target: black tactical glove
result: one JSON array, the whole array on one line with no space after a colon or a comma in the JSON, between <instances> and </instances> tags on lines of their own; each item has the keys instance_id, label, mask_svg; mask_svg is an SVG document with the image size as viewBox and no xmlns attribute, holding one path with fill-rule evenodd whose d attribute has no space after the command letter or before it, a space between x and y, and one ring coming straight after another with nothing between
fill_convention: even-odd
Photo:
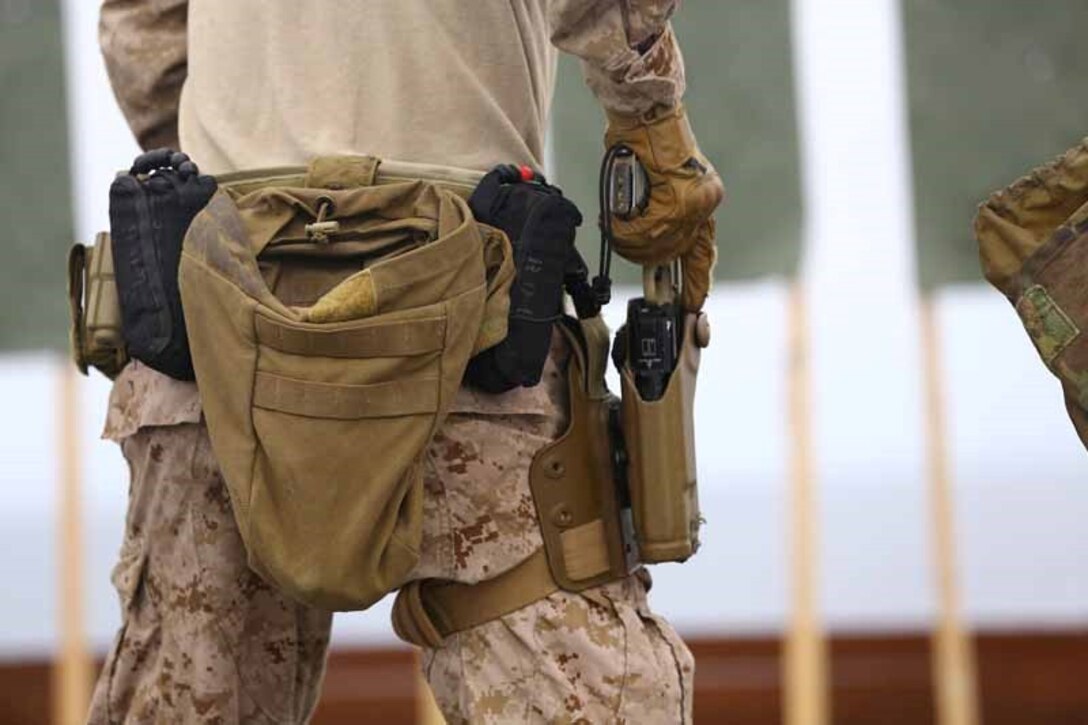
<instances>
[{"instance_id":1,"label":"black tactical glove","mask_svg":"<svg viewBox=\"0 0 1088 725\"><path fill-rule=\"evenodd\" d=\"M183 238L194 216L205 206L218 187L212 176L200 175L196 165L184 154L168 149L158 149L138 156L129 173L117 177L110 187L110 220L114 265L122 316L122 332L129 355L174 378L185 380L194 379L177 279Z\"/></svg>"},{"instance_id":2,"label":"black tactical glove","mask_svg":"<svg viewBox=\"0 0 1088 725\"><path fill-rule=\"evenodd\" d=\"M506 165L497 167L484 176L468 202L477 221L502 229L513 245L516 275L510 293L510 311L507 337L499 344L480 353L469 362L465 377L469 383L486 392L501 393L520 385L528 387L538 384L550 347L552 326L561 314L564 279L574 247L575 230L583 220L576 206L556 187L547 184L542 175L528 169Z\"/></svg>"}]
</instances>

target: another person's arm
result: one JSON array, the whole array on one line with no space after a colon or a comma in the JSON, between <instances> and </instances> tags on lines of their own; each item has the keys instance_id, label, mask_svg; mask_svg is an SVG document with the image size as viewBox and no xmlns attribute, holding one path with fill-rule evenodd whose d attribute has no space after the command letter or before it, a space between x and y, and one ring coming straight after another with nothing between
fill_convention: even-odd
<instances>
[{"instance_id":1,"label":"another person's arm","mask_svg":"<svg viewBox=\"0 0 1088 725\"><path fill-rule=\"evenodd\" d=\"M123 113L139 144L145 150L161 147L178 148L178 111L182 87L187 73L187 0L104 0L100 11L99 40L112 88Z\"/></svg>"}]
</instances>

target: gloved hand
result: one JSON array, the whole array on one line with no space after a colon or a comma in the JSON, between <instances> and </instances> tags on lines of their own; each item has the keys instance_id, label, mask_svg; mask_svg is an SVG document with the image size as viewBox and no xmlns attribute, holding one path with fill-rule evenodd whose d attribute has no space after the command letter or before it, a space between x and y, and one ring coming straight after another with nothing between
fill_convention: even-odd
<instances>
[{"instance_id":1,"label":"gloved hand","mask_svg":"<svg viewBox=\"0 0 1088 725\"><path fill-rule=\"evenodd\" d=\"M168 149L158 149L139 155L128 174L118 175L110 186L109 209L113 259L121 313L121 327L128 355L175 379L193 380L194 376L178 285L178 269L184 237L193 218L208 202L218 189L214 177L200 174L196 165L184 154Z\"/></svg>"},{"instance_id":2,"label":"gloved hand","mask_svg":"<svg viewBox=\"0 0 1088 725\"><path fill-rule=\"evenodd\" d=\"M717 249L715 245L715 220L710 216L694 233L695 244L681 259L681 272L682 282L680 303L683 309L689 312L698 312L702 309L711 286L713 269L717 259Z\"/></svg>"},{"instance_id":3,"label":"gloved hand","mask_svg":"<svg viewBox=\"0 0 1088 725\"><path fill-rule=\"evenodd\" d=\"M696 236L724 197L724 187L718 174L699 149L682 106L676 108L648 121L639 117L608 113L609 124L606 133L606 148L622 143L634 152L646 171L650 187L649 201L643 212L629 219L612 216L613 247L620 256L643 266L655 266L685 256L699 240ZM708 237L714 238L712 226Z\"/></svg>"}]
</instances>

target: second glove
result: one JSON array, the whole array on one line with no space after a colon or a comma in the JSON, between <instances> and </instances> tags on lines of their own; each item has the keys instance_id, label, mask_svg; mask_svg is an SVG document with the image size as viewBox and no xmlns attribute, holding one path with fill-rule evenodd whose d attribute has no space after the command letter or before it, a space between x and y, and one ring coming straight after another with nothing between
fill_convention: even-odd
<instances>
[{"instance_id":1,"label":"second glove","mask_svg":"<svg viewBox=\"0 0 1088 725\"><path fill-rule=\"evenodd\" d=\"M647 266L662 264L686 255L696 243L696 233L710 217L724 197L724 188L719 175L699 149L682 105L650 119L609 113L606 146L625 145L634 152L645 169L650 187L649 200L643 212L630 218L613 217L612 222L615 251L630 261Z\"/></svg>"}]
</instances>

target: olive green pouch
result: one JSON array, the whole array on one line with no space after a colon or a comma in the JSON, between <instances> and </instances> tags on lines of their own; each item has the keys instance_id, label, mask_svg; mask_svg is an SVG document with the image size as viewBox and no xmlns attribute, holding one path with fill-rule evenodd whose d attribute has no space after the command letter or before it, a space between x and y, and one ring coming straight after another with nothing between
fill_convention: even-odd
<instances>
[{"instance_id":1,"label":"olive green pouch","mask_svg":"<svg viewBox=\"0 0 1088 725\"><path fill-rule=\"evenodd\" d=\"M1083 440L1088 444L1088 426L1083 425L1088 402L1088 340L1082 332L1088 328L1088 144L1083 143L996 193L980 205L975 221L975 233L979 244L981 263L988 280L1010 300L1044 363L1061 380L1070 414Z\"/></svg>"},{"instance_id":2,"label":"olive green pouch","mask_svg":"<svg viewBox=\"0 0 1088 725\"><path fill-rule=\"evenodd\" d=\"M95 246L88 246L78 243L73 245L68 256L69 339L72 358L79 370L86 375L90 366L94 367L111 379L116 378L128 360L121 332L121 313L114 275L110 234L101 231L96 237Z\"/></svg>"},{"instance_id":3,"label":"olive green pouch","mask_svg":"<svg viewBox=\"0 0 1088 725\"><path fill-rule=\"evenodd\" d=\"M698 549L701 520L698 500L694 440L694 397L701 352L707 341L705 315L685 314L682 343L677 366L670 376L663 396L659 400L647 401L640 396L629 366L622 370L622 412L623 434L629 460L628 479L635 534L642 563L655 563L686 560Z\"/></svg>"}]
</instances>

